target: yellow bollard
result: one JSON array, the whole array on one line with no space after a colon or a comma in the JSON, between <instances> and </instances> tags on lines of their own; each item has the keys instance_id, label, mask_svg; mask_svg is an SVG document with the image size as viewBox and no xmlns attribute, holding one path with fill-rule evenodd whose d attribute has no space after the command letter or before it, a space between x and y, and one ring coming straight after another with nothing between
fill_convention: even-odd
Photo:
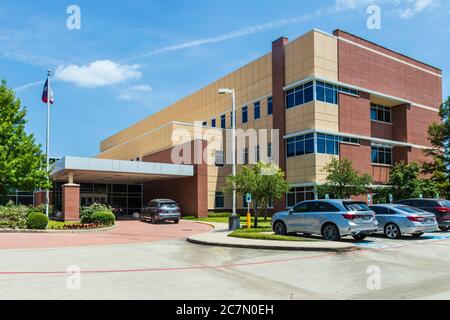
<instances>
[{"instance_id":1,"label":"yellow bollard","mask_svg":"<svg viewBox=\"0 0 450 320\"><path fill-rule=\"evenodd\" d=\"M251 227L251 216L250 212L247 212L247 229L250 229Z\"/></svg>"}]
</instances>

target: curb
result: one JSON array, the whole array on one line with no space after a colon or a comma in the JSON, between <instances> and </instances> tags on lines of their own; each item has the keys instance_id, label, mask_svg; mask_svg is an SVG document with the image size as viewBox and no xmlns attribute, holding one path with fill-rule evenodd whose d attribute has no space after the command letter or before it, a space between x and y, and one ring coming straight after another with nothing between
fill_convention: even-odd
<instances>
[{"instance_id":1,"label":"curb","mask_svg":"<svg viewBox=\"0 0 450 320\"><path fill-rule=\"evenodd\" d=\"M213 242L189 238L188 236L187 241L194 244L213 246L228 247L237 248L254 249L271 250L294 251L305 251L324 252L328 252L343 253L356 251L362 249L356 246L340 248L322 247L305 247L299 246L295 247L279 246L274 245L252 244L240 244L217 242Z\"/></svg>"},{"instance_id":2,"label":"curb","mask_svg":"<svg viewBox=\"0 0 450 320\"><path fill-rule=\"evenodd\" d=\"M84 229L64 230L52 229L42 230L20 229L0 229L0 233L10 233L22 234L20 233L27 234L66 234L89 233L99 233L107 231L112 230L118 227L117 223L114 225L109 227L93 229Z\"/></svg>"}]
</instances>

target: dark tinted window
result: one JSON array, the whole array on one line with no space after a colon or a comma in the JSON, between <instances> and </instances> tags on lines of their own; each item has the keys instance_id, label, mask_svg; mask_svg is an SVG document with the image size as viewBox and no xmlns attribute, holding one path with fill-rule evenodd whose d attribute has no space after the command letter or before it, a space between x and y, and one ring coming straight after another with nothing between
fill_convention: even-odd
<instances>
[{"instance_id":1,"label":"dark tinted window","mask_svg":"<svg viewBox=\"0 0 450 320\"><path fill-rule=\"evenodd\" d=\"M317 212L339 212L340 210L332 204L324 202L316 202L314 207L312 211Z\"/></svg>"},{"instance_id":2,"label":"dark tinted window","mask_svg":"<svg viewBox=\"0 0 450 320\"><path fill-rule=\"evenodd\" d=\"M438 201L426 200L422 200L424 201L420 201L420 207L433 208L439 206Z\"/></svg>"},{"instance_id":3,"label":"dark tinted window","mask_svg":"<svg viewBox=\"0 0 450 320\"><path fill-rule=\"evenodd\" d=\"M414 213L423 213L423 211L419 209L414 207L404 206L398 206L400 207L396 207L396 209L404 212L413 214Z\"/></svg>"},{"instance_id":4,"label":"dark tinted window","mask_svg":"<svg viewBox=\"0 0 450 320\"><path fill-rule=\"evenodd\" d=\"M297 213L301 213L308 212L308 203L302 203L298 205L293 208L293 211Z\"/></svg>"},{"instance_id":5,"label":"dark tinted window","mask_svg":"<svg viewBox=\"0 0 450 320\"><path fill-rule=\"evenodd\" d=\"M390 213L388 208L384 207L377 207L373 206L369 208L374 211L377 215L385 215Z\"/></svg>"},{"instance_id":6,"label":"dark tinted window","mask_svg":"<svg viewBox=\"0 0 450 320\"><path fill-rule=\"evenodd\" d=\"M450 201L446 200L442 200L438 201L439 205L443 207L449 207L450 209Z\"/></svg>"},{"instance_id":7,"label":"dark tinted window","mask_svg":"<svg viewBox=\"0 0 450 320\"><path fill-rule=\"evenodd\" d=\"M344 202L343 204L346 209L350 211L371 211L367 204L363 202Z\"/></svg>"}]
</instances>

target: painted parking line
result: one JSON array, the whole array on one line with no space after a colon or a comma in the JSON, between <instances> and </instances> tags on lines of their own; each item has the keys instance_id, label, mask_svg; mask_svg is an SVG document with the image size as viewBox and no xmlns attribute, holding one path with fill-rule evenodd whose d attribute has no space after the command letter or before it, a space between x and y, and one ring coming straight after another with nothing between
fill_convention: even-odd
<instances>
[{"instance_id":1,"label":"painted parking line","mask_svg":"<svg viewBox=\"0 0 450 320\"><path fill-rule=\"evenodd\" d=\"M441 234L437 235L429 233L424 235L420 238L416 240L410 239L400 239L394 240L383 238L376 238L369 240L359 242L355 242L355 245L362 248L371 249L376 249L397 248L402 247L406 245L412 245L430 243L450 239L450 234Z\"/></svg>"}]
</instances>

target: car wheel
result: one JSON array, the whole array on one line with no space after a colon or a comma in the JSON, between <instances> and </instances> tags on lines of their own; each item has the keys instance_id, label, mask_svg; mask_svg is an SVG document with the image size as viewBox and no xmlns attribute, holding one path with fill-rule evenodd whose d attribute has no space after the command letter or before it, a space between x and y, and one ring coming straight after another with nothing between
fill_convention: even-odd
<instances>
[{"instance_id":1,"label":"car wheel","mask_svg":"<svg viewBox=\"0 0 450 320\"><path fill-rule=\"evenodd\" d=\"M287 230L285 225L282 221L278 221L276 222L275 223L273 229L276 235L285 235L287 234Z\"/></svg>"},{"instance_id":2,"label":"car wheel","mask_svg":"<svg viewBox=\"0 0 450 320\"><path fill-rule=\"evenodd\" d=\"M324 225L322 229L322 235L325 240L330 241L339 241L341 237L340 238L340 234L339 230L336 225L332 224L333 223L329 223L325 225Z\"/></svg>"},{"instance_id":3,"label":"car wheel","mask_svg":"<svg viewBox=\"0 0 450 320\"><path fill-rule=\"evenodd\" d=\"M391 224L393 223L386 225L384 232L385 236L389 238L390 239L397 239L401 237L401 233L399 227L395 224Z\"/></svg>"},{"instance_id":4,"label":"car wheel","mask_svg":"<svg viewBox=\"0 0 450 320\"><path fill-rule=\"evenodd\" d=\"M142 213L140 216L140 220L141 222L145 222L144 214L143 216Z\"/></svg>"},{"instance_id":5,"label":"car wheel","mask_svg":"<svg viewBox=\"0 0 450 320\"><path fill-rule=\"evenodd\" d=\"M446 231L450 230L450 227L446 226L439 226L439 228L440 230L445 232Z\"/></svg>"},{"instance_id":6,"label":"car wheel","mask_svg":"<svg viewBox=\"0 0 450 320\"><path fill-rule=\"evenodd\" d=\"M363 239L367 238L367 235L363 234L357 234L359 235L354 235L352 236L355 240L360 241L365 240Z\"/></svg>"},{"instance_id":7,"label":"car wheel","mask_svg":"<svg viewBox=\"0 0 450 320\"><path fill-rule=\"evenodd\" d=\"M179 223L179 219L175 219L173 220L174 224L178 224Z\"/></svg>"}]
</instances>

